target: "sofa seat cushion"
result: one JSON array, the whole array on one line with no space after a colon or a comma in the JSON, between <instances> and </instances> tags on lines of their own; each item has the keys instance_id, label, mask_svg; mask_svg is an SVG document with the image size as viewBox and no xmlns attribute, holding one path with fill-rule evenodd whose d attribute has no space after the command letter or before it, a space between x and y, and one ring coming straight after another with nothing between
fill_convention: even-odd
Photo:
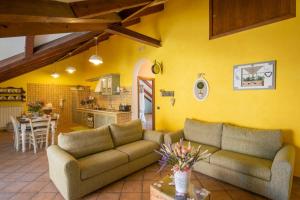
<instances>
[{"instance_id":1,"label":"sofa seat cushion","mask_svg":"<svg viewBox=\"0 0 300 200\"><path fill-rule=\"evenodd\" d=\"M133 142L128 144L117 147L116 149L122 152L127 154L130 162L131 161L137 159L146 155L153 152L155 149L159 149L160 148L159 144L151 141L144 140L140 140L140 141Z\"/></svg>"},{"instance_id":2,"label":"sofa seat cushion","mask_svg":"<svg viewBox=\"0 0 300 200\"><path fill-rule=\"evenodd\" d=\"M210 123L192 119L187 119L185 120L184 131L184 135L185 139L191 141L216 147L219 148L221 147L222 123Z\"/></svg>"},{"instance_id":3,"label":"sofa seat cushion","mask_svg":"<svg viewBox=\"0 0 300 200\"><path fill-rule=\"evenodd\" d=\"M78 162L80 167L81 175L81 179L84 180L97 175L114 168L124 164L128 163L128 155L117 150L109 150L107 151L106 151L95 154L79 159Z\"/></svg>"},{"instance_id":4,"label":"sofa seat cushion","mask_svg":"<svg viewBox=\"0 0 300 200\"><path fill-rule=\"evenodd\" d=\"M247 155L229 151L224 150L220 150L212 155L210 159L211 163L240 173L248 175L268 181L270 181L271 177L271 171L272 161L265 159L254 157Z\"/></svg>"},{"instance_id":5,"label":"sofa seat cushion","mask_svg":"<svg viewBox=\"0 0 300 200\"><path fill-rule=\"evenodd\" d=\"M121 124L111 124L110 127L111 133L115 146L119 146L133 142L140 140L143 138L143 132L141 120L137 119L139 120L134 120L130 122Z\"/></svg>"},{"instance_id":6,"label":"sofa seat cushion","mask_svg":"<svg viewBox=\"0 0 300 200\"><path fill-rule=\"evenodd\" d=\"M198 143L194 142L191 142L191 146L195 148L196 150L200 144L201 145L200 152L201 153L202 153L207 150L207 153L211 153L212 154L218 151L219 150L220 150L219 148L212 146ZM188 142L190 142L185 140L183 143L184 143L184 146L188 146ZM209 157L205 159L204 160L204 161L209 162L210 162L210 157Z\"/></svg>"}]
</instances>

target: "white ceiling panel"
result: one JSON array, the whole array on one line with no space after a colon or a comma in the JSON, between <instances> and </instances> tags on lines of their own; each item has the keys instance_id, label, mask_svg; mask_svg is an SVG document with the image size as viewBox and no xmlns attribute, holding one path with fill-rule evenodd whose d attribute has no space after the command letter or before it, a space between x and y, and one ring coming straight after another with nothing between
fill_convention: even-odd
<instances>
[{"instance_id":1,"label":"white ceiling panel","mask_svg":"<svg viewBox=\"0 0 300 200\"><path fill-rule=\"evenodd\" d=\"M35 36L34 46L36 47L41 45L44 44L45 44L54 40L65 36L70 34L72 33L62 33L60 34L55 34L39 35Z\"/></svg>"},{"instance_id":2,"label":"white ceiling panel","mask_svg":"<svg viewBox=\"0 0 300 200\"><path fill-rule=\"evenodd\" d=\"M25 37L11 37L7 38L0 38L0 60L2 60L18 54L24 52L25 46Z\"/></svg>"}]
</instances>

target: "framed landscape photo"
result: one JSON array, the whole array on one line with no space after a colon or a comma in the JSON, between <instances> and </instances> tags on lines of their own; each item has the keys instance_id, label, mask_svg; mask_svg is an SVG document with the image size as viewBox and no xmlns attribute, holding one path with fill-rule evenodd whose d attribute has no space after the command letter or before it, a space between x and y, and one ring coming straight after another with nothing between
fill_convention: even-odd
<instances>
[{"instance_id":1,"label":"framed landscape photo","mask_svg":"<svg viewBox=\"0 0 300 200\"><path fill-rule=\"evenodd\" d=\"M267 62L263 62L247 64L237 65L234 66L233 83L233 88L236 90L245 90L266 89L275 89L275 79L276 61L269 61Z\"/></svg>"}]
</instances>

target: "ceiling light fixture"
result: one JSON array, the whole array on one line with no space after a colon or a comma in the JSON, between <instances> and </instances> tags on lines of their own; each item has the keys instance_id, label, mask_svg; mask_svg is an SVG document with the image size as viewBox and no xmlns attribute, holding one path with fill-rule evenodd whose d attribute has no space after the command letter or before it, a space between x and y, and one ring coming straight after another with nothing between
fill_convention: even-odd
<instances>
[{"instance_id":1,"label":"ceiling light fixture","mask_svg":"<svg viewBox=\"0 0 300 200\"><path fill-rule=\"evenodd\" d=\"M69 74L73 74L76 70L77 69L71 66L70 66L68 67L67 67L65 71L69 73Z\"/></svg>"},{"instance_id":2,"label":"ceiling light fixture","mask_svg":"<svg viewBox=\"0 0 300 200\"><path fill-rule=\"evenodd\" d=\"M51 74L52 77L56 79L57 78L59 78L60 74L56 72L55 72Z\"/></svg>"},{"instance_id":3,"label":"ceiling light fixture","mask_svg":"<svg viewBox=\"0 0 300 200\"><path fill-rule=\"evenodd\" d=\"M98 65L103 63L103 61L102 57L98 55L98 37L95 37L96 45L96 54L92 55L89 59L89 62L95 65Z\"/></svg>"}]
</instances>

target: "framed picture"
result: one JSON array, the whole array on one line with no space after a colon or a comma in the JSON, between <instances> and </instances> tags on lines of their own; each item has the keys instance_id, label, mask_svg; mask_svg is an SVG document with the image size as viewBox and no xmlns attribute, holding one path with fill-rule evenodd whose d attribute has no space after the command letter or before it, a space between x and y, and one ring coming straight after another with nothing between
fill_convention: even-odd
<instances>
[{"instance_id":1,"label":"framed picture","mask_svg":"<svg viewBox=\"0 0 300 200\"><path fill-rule=\"evenodd\" d=\"M233 88L236 90L244 90L265 89L275 89L275 75L276 61L269 61L267 62L263 62L248 64L236 65L234 66L233 83Z\"/></svg>"}]
</instances>

